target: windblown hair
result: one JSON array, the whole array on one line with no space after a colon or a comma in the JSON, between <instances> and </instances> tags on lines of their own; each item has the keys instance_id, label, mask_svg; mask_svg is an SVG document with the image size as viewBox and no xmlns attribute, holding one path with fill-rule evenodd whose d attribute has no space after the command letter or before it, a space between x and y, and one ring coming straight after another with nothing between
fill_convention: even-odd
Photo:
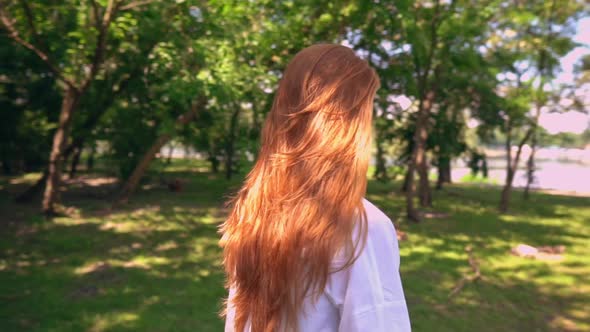
<instances>
[{"instance_id":1,"label":"windblown hair","mask_svg":"<svg viewBox=\"0 0 590 332\"><path fill-rule=\"evenodd\" d=\"M227 286L235 288L235 294L229 304L235 307L235 330L242 332L250 319L252 331L297 331L299 316L306 296L316 300L325 288L330 273L348 266L356 259L358 249L364 245L367 229L366 215L362 202L366 189L366 175L370 153L373 98L379 86L379 80L374 70L350 49L340 45L318 44L300 51L286 68L263 129L261 150L256 163L238 193L229 203L232 208L228 218L221 228ZM334 269L333 260L337 253L343 254L344 264Z\"/></svg>"}]
</instances>

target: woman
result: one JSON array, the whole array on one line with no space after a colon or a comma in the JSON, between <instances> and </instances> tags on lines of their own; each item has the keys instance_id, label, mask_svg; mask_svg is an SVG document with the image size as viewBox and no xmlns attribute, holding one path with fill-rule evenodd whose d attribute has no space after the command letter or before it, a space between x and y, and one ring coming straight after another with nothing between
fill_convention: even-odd
<instances>
[{"instance_id":1,"label":"woman","mask_svg":"<svg viewBox=\"0 0 590 332\"><path fill-rule=\"evenodd\" d=\"M366 174L370 156L372 111L374 95L379 86L379 80L374 70L350 49L340 45L322 44L304 49L293 58L285 71L263 130L261 150L257 162L233 201L231 213L221 229L229 296L227 303L225 331L302 331L410 331L410 325L399 273L399 256L396 236L392 223L379 209L363 198L366 190Z\"/></svg>"}]
</instances>

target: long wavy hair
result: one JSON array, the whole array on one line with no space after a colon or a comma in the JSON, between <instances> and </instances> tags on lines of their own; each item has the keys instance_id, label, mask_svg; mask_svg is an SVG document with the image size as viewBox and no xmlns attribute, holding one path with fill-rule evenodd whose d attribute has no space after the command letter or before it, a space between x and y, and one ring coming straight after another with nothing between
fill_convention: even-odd
<instances>
[{"instance_id":1,"label":"long wavy hair","mask_svg":"<svg viewBox=\"0 0 590 332\"><path fill-rule=\"evenodd\" d=\"M331 44L319 44L307 48L296 54L287 67L281 80L270 112L263 127L261 151L255 164L238 193L230 200L231 212L221 228L227 286L236 290L229 302L235 309L234 326L236 331L243 331L250 319L252 331L298 331L298 319L305 298L310 295L315 301L325 288L330 273L350 265L356 259L358 248L364 245L367 229L366 215L362 202L366 189L366 175L370 153L372 111L374 95L379 86L378 76L370 66L347 47ZM342 266L335 268L333 263L336 253L344 257ZM353 236L358 230L361 236Z\"/></svg>"}]
</instances>

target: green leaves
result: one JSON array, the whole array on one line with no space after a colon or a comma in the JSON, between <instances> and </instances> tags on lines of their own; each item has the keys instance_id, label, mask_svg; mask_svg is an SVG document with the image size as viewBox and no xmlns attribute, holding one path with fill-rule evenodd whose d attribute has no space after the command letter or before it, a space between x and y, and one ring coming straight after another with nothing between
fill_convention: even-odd
<instances>
[{"instance_id":1,"label":"green leaves","mask_svg":"<svg viewBox=\"0 0 590 332\"><path fill-rule=\"evenodd\" d=\"M319 42L342 42L352 47L375 67L381 79L382 89L378 92L384 109L396 107L388 96L405 95L418 103L430 89L436 92L435 109L430 125L456 136L455 141L461 141L462 118L449 116L466 109L487 129L503 124L501 114L511 117L515 123L525 123L533 102L545 103L549 98L533 84L536 78L548 83L555 75L560 58L575 46L571 39L570 21L582 14L582 1L528 1L515 3L506 1L420 1L398 0L360 1L307 0L295 1L176 0L147 2L136 7L117 11L105 35L103 58L87 94L82 99L82 108L74 122L74 135L83 135L85 121L96 113L108 113L93 129L121 150L123 144L140 138L147 142L158 134L185 135L184 142L196 137L200 142L223 141L229 134L227 125L237 107L242 107L237 117L235 133L246 133L246 142L256 141L265 113L269 110L280 74L293 55L306 46ZM93 1L28 1L34 32L22 1L7 1L6 11L15 19L15 26L25 41L39 44L65 76L78 84L89 76L101 33L100 23L107 9L108 0ZM15 62L15 66L6 69L3 75L31 81L18 87L31 90L42 80L46 85L51 71L34 60L1 49L3 63ZM376 117L376 128L383 139L402 141L410 135L396 133L396 126L412 131L414 114L409 111L402 116L397 109L394 119ZM178 130L175 119L201 96L208 100L202 120L208 123L194 130ZM49 99L60 86L53 77L46 93ZM56 122L55 109L46 109L43 117L50 123ZM28 95L26 99L31 110L39 108ZM137 153L140 143L135 141L129 148ZM137 2L122 0L123 7ZM449 141L433 137L437 144ZM252 149L251 144L242 144L243 149ZM525 63L530 69L519 68Z\"/></svg>"}]
</instances>

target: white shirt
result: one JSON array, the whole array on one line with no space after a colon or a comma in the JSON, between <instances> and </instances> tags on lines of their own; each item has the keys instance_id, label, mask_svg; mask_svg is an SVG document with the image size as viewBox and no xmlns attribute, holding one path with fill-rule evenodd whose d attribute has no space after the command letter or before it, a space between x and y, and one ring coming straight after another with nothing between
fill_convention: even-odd
<instances>
[{"instance_id":1,"label":"white shirt","mask_svg":"<svg viewBox=\"0 0 590 332\"><path fill-rule=\"evenodd\" d=\"M330 275L326 288L318 301L314 304L309 297L303 305L304 309L299 318L299 332L353 332L360 331L383 332L406 332L411 331L410 322L399 272L400 261L397 237L391 220L368 200L364 199L363 203L367 214L368 224L368 231L366 244L358 258L350 267ZM230 304L227 313L225 332L234 332L234 309ZM234 290L230 289L230 301ZM245 331L251 331L248 323ZM334 263L339 263L336 257Z\"/></svg>"}]
</instances>

